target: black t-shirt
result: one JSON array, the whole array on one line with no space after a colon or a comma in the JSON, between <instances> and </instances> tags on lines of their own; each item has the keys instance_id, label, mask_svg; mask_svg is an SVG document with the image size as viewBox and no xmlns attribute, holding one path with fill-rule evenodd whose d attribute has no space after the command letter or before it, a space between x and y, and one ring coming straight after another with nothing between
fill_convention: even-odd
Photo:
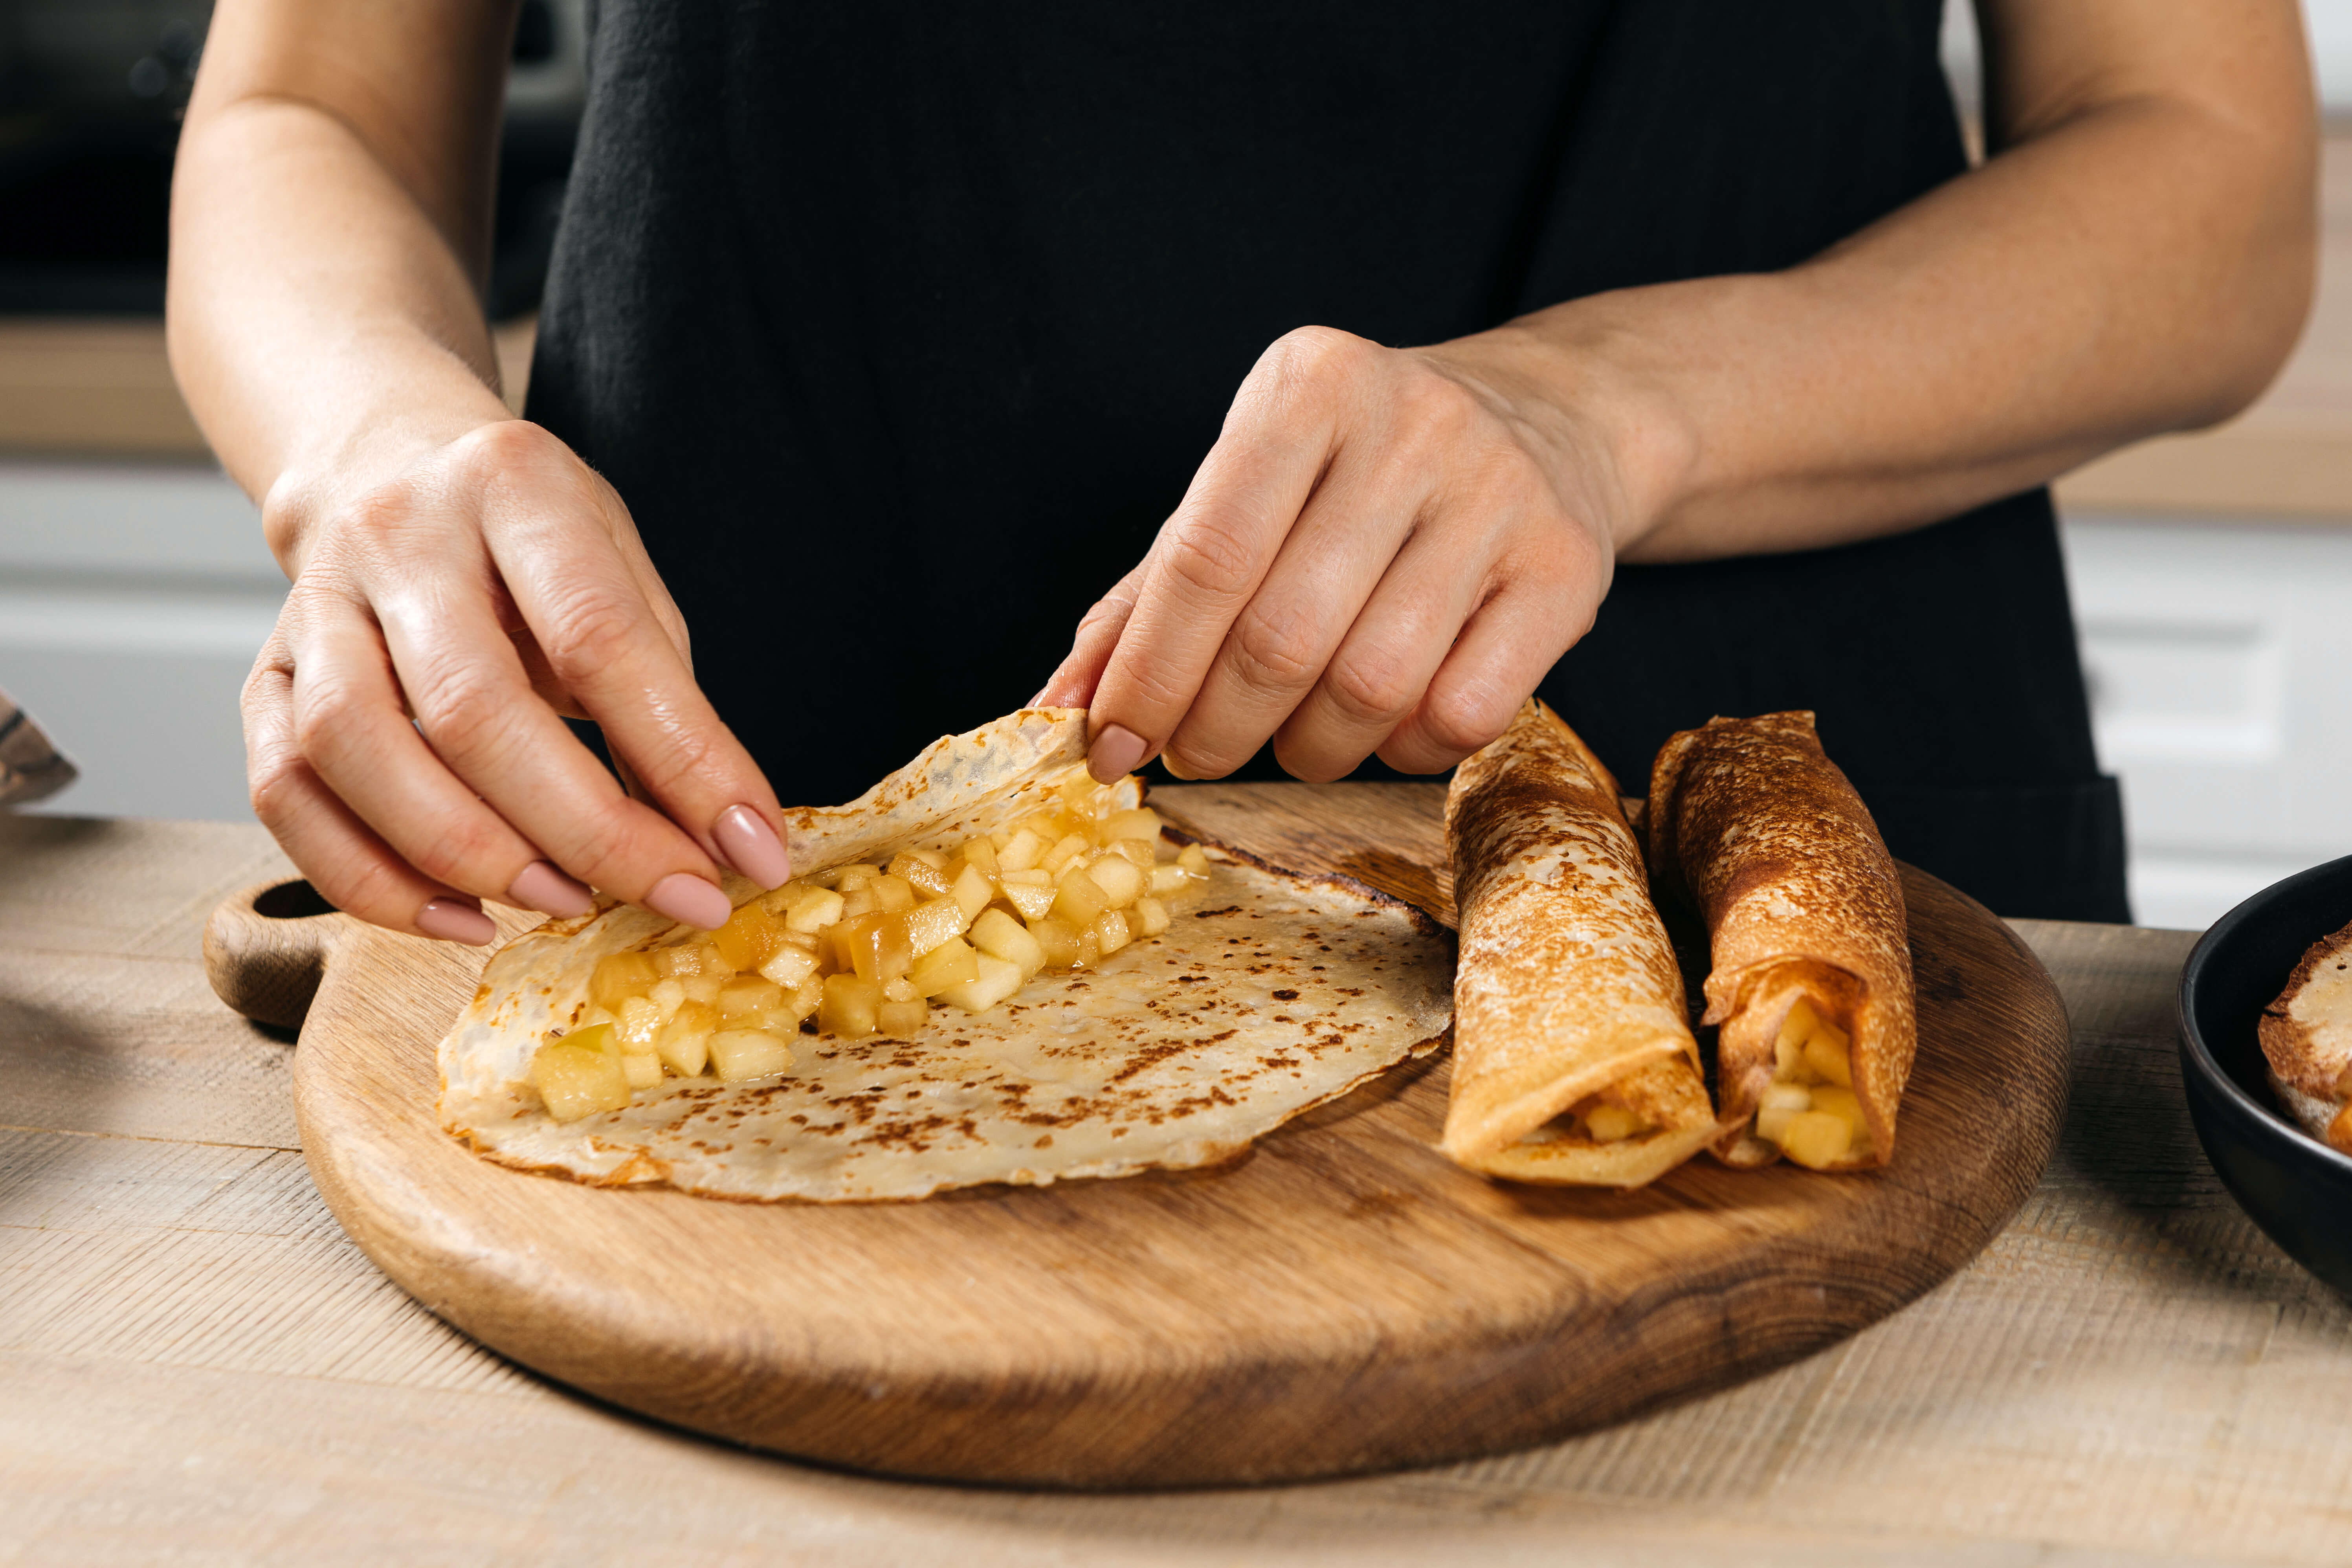
<instances>
[{"instance_id":1,"label":"black t-shirt","mask_svg":"<svg viewBox=\"0 0 2352 1568\"><path fill-rule=\"evenodd\" d=\"M1762 6L1696 0L1523 0L1490 5L1276 0L1139 6L1027 0L976 7L875 0L601 0L591 43L589 103L544 309L529 409L616 484L694 631L698 677L790 802L844 800L936 738L1016 707L1052 672L1085 608L1139 558L1209 447L1240 379L1273 338L1314 322L1398 345L1442 341L1598 289L1793 265L1961 171L1965 160L1936 47L1942 0L1824 0ZM2120 806L2095 762L2050 504L2038 491L1922 531L1852 547L1691 566L1622 568L1595 628L1541 689L1636 792L1663 738L1713 715L1809 707L1897 852L2010 913L2122 919Z\"/></svg>"}]
</instances>

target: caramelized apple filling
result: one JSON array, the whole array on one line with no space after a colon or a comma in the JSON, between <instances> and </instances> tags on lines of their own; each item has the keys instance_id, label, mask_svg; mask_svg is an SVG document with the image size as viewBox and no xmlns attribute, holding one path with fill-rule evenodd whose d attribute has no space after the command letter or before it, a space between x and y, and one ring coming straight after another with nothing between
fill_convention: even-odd
<instances>
[{"instance_id":1,"label":"caramelized apple filling","mask_svg":"<svg viewBox=\"0 0 2352 1568\"><path fill-rule=\"evenodd\" d=\"M1853 1087L1850 1056L1851 1040L1846 1032L1820 1016L1808 999L1799 998L1776 1037L1774 1078L1760 1098L1753 1130L1756 1136L1776 1144L1786 1157L1810 1168L1822 1169L1869 1154L1871 1134Z\"/></svg>"},{"instance_id":2,"label":"caramelized apple filling","mask_svg":"<svg viewBox=\"0 0 2352 1568\"><path fill-rule=\"evenodd\" d=\"M847 1037L907 1035L925 1026L934 1003L980 1014L1008 999L1039 973L1082 971L1135 942L1157 938L1171 928L1170 904L1201 890L1210 877L1205 852L1192 845L1162 860L1161 820L1148 806L1121 810L1116 786L1099 786L1079 767L1053 792L1048 804L1007 827L945 849L909 848L885 864L840 866L746 901L718 931L687 931L659 948L608 955L593 970L587 1004L568 1033L551 1034L535 1056L530 1075L551 1115L562 1121L626 1106L633 1093L672 1076L734 1083L785 1072L803 1030Z\"/></svg>"},{"instance_id":3,"label":"caramelized apple filling","mask_svg":"<svg viewBox=\"0 0 2352 1568\"><path fill-rule=\"evenodd\" d=\"M1628 1105L1613 1087L1588 1096L1519 1140L1528 1143L1581 1142L1608 1145L1655 1131L1657 1125L1641 1111Z\"/></svg>"}]
</instances>

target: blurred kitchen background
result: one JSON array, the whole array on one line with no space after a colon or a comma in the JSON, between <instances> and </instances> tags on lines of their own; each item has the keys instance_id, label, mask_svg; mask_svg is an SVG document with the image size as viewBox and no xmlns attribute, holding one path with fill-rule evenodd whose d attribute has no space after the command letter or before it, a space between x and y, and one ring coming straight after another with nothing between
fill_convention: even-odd
<instances>
[{"instance_id":1,"label":"blurred kitchen background","mask_svg":"<svg viewBox=\"0 0 2352 1568\"><path fill-rule=\"evenodd\" d=\"M210 7L193 0L0 0L0 679L82 768L82 780L39 808L66 813L247 820L236 694L285 590L247 499L214 468L170 381L160 325L171 154ZM2352 850L2352 0L2306 0L2320 83L2332 120L2325 168L2326 257L2319 300L2302 348L2259 405L2219 432L2156 441L2095 464L2058 487L2103 761L2126 784L2134 911L2143 924L2200 928L2249 892L2293 870ZM527 376L531 326L578 120L587 0L527 0L516 43L502 146L497 255L489 300L512 398ZM1975 31L1961 0L1946 25L1946 58L1964 104L1975 100Z\"/></svg>"}]
</instances>

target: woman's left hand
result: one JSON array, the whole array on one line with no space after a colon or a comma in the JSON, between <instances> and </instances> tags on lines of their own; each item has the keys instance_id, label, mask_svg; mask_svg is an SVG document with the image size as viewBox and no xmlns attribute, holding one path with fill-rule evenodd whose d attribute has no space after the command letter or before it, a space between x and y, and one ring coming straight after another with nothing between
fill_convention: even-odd
<instances>
[{"instance_id":1,"label":"woman's left hand","mask_svg":"<svg viewBox=\"0 0 2352 1568\"><path fill-rule=\"evenodd\" d=\"M1283 767L1309 782L1339 778L1372 753L1404 773L1442 772L1498 735L1557 658L1589 629L1612 577L1615 537L1631 510L1622 462L1607 435L1512 370L1515 353L1544 351L1505 330L1432 349L1391 350L1329 328L1304 328L1277 340L1245 378L1217 440L1143 561L1088 613L1039 703L1090 707L1094 773L1115 778L1158 754L1177 777L1213 778L1231 773L1271 738Z\"/></svg>"}]
</instances>

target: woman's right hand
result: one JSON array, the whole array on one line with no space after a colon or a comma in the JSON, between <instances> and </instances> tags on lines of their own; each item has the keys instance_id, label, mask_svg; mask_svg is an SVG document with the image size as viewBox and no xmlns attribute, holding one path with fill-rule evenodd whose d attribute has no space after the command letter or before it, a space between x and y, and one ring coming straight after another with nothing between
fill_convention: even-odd
<instances>
[{"instance_id":1,"label":"woman's right hand","mask_svg":"<svg viewBox=\"0 0 2352 1568\"><path fill-rule=\"evenodd\" d=\"M730 911L716 879L722 865L772 888L790 875L780 809L765 777L698 689L690 669L686 628L616 492L544 428L513 418L481 424L351 489L287 475L268 493L264 526L294 585L245 690L243 704L254 810L315 887L335 907L391 930L481 944L495 935L483 898L565 916L587 910L591 886L688 924L715 928ZM635 798L562 721L562 716L594 719L642 798Z\"/></svg>"}]
</instances>

